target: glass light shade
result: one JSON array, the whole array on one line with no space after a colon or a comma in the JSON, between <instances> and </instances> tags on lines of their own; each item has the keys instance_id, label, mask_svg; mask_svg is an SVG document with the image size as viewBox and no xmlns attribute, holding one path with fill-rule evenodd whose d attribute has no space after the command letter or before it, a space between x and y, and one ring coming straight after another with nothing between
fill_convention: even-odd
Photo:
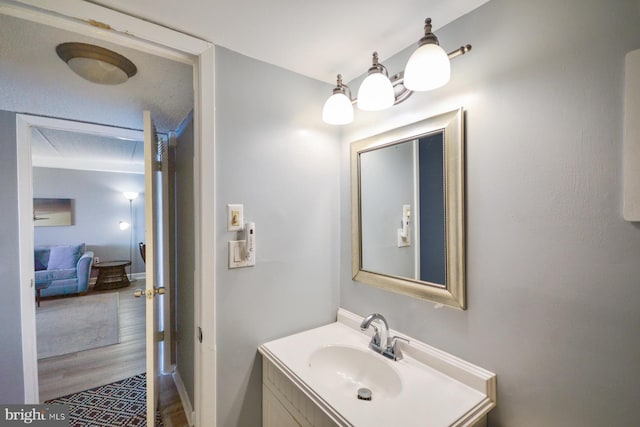
<instances>
[{"instance_id":1,"label":"glass light shade","mask_svg":"<svg viewBox=\"0 0 640 427\"><path fill-rule=\"evenodd\" d=\"M120 220L119 225L120 230L127 230L130 226L131 225L127 222L125 221L121 221Z\"/></svg>"},{"instance_id":2,"label":"glass light shade","mask_svg":"<svg viewBox=\"0 0 640 427\"><path fill-rule=\"evenodd\" d=\"M419 47L410 57L405 68L404 75L404 86L408 89L414 91L425 91L435 89L444 85L449 81L450 75L450 61L446 52L438 44L426 44Z\"/></svg>"},{"instance_id":3,"label":"glass light shade","mask_svg":"<svg viewBox=\"0 0 640 427\"><path fill-rule=\"evenodd\" d=\"M350 123L353 121L353 108L351 100L343 93L333 93L324 104L322 116L324 122L333 125L342 125Z\"/></svg>"},{"instance_id":4,"label":"glass light shade","mask_svg":"<svg viewBox=\"0 0 640 427\"><path fill-rule=\"evenodd\" d=\"M379 111L392 107L395 101L395 98L393 86L387 76L380 72L375 72L368 75L361 84L358 91L358 108L367 111Z\"/></svg>"},{"instance_id":5,"label":"glass light shade","mask_svg":"<svg viewBox=\"0 0 640 427\"><path fill-rule=\"evenodd\" d=\"M125 71L112 64L97 59L81 57L77 57L69 60L67 63L71 70L83 78L89 81L100 84L115 85L123 83L127 81L129 77Z\"/></svg>"},{"instance_id":6,"label":"glass light shade","mask_svg":"<svg viewBox=\"0 0 640 427\"><path fill-rule=\"evenodd\" d=\"M124 192L124 197L129 200L133 200L137 198L139 194L136 192Z\"/></svg>"}]
</instances>

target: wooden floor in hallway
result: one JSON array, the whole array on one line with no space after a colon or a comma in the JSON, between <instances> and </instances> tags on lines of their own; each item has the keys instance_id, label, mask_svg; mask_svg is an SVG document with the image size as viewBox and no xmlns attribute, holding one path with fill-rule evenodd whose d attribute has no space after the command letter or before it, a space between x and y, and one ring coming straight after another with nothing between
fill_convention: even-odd
<instances>
[{"instance_id":1,"label":"wooden floor in hallway","mask_svg":"<svg viewBox=\"0 0 640 427\"><path fill-rule=\"evenodd\" d=\"M38 360L38 373L40 398L41 402L107 384L145 372L146 360L145 321L145 298L135 298L133 294L137 288L144 288L145 284L144 279L131 283L128 287L106 292L119 292L119 317L120 343L113 345ZM188 425L177 390L171 376L164 376L161 382L160 408L166 427L184 427ZM43 299L41 303L44 307L51 300ZM74 296L68 298L82 298L82 296Z\"/></svg>"}]
</instances>

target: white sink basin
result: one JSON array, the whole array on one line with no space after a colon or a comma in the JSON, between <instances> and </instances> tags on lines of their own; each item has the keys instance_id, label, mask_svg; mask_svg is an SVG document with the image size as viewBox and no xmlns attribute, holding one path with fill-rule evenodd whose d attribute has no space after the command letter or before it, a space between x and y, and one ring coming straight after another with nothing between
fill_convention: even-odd
<instances>
[{"instance_id":1,"label":"white sink basin","mask_svg":"<svg viewBox=\"0 0 640 427\"><path fill-rule=\"evenodd\" d=\"M411 338L408 344L402 342L403 360L391 361L367 347L371 338L360 330L361 317L340 308L336 322L278 339L261 345L259 349L263 357L263 378L267 399L288 403L282 410L289 413L298 420L317 420L316 425L334 425L342 427L361 426L397 426L408 427L439 426L470 426L480 422L495 405L496 383L495 374ZM372 393L371 401L357 400L358 388L369 388ZM391 335L405 335L391 329ZM284 425L274 421L273 425Z\"/></svg>"},{"instance_id":2,"label":"white sink basin","mask_svg":"<svg viewBox=\"0 0 640 427\"><path fill-rule=\"evenodd\" d=\"M384 358L371 350L367 350L341 345L330 345L318 349L312 352L309 358L309 367L314 376L333 392L342 394L346 397L356 399L358 389L363 387L371 390L373 400L384 398L392 398L398 395L402 389L402 383L399 373Z\"/></svg>"}]
</instances>

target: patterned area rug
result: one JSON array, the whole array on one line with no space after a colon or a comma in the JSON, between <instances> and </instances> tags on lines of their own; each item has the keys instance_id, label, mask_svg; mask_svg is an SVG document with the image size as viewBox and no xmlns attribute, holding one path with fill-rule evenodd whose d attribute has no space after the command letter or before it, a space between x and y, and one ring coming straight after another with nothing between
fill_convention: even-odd
<instances>
[{"instance_id":1,"label":"patterned area rug","mask_svg":"<svg viewBox=\"0 0 640 427\"><path fill-rule=\"evenodd\" d=\"M68 405L69 409L70 426L75 427L111 427L120 426L124 427L135 426L146 426L146 377L144 373L126 379L92 389L47 401L47 403ZM162 427L163 425L159 411L156 411L155 426Z\"/></svg>"}]
</instances>

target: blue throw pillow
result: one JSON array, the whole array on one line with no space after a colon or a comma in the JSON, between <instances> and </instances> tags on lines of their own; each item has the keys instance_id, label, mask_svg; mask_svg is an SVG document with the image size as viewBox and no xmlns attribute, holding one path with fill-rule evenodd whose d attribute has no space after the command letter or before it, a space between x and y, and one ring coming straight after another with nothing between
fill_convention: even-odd
<instances>
[{"instance_id":1,"label":"blue throw pillow","mask_svg":"<svg viewBox=\"0 0 640 427\"><path fill-rule=\"evenodd\" d=\"M34 269L35 271L39 271L46 270L47 267L45 266L39 258L35 257L34 260Z\"/></svg>"},{"instance_id":2,"label":"blue throw pillow","mask_svg":"<svg viewBox=\"0 0 640 427\"><path fill-rule=\"evenodd\" d=\"M75 268L78 261L84 251L84 243L76 246L52 246L49 257L49 262L47 268L49 270L66 269Z\"/></svg>"},{"instance_id":3,"label":"blue throw pillow","mask_svg":"<svg viewBox=\"0 0 640 427\"><path fill-rule=\"evenodd\" d=\"M48 247L35 247L34 254L34 266L36 271L46 270L48 262L50 250Z\"/></svg>"}]
</instances>

